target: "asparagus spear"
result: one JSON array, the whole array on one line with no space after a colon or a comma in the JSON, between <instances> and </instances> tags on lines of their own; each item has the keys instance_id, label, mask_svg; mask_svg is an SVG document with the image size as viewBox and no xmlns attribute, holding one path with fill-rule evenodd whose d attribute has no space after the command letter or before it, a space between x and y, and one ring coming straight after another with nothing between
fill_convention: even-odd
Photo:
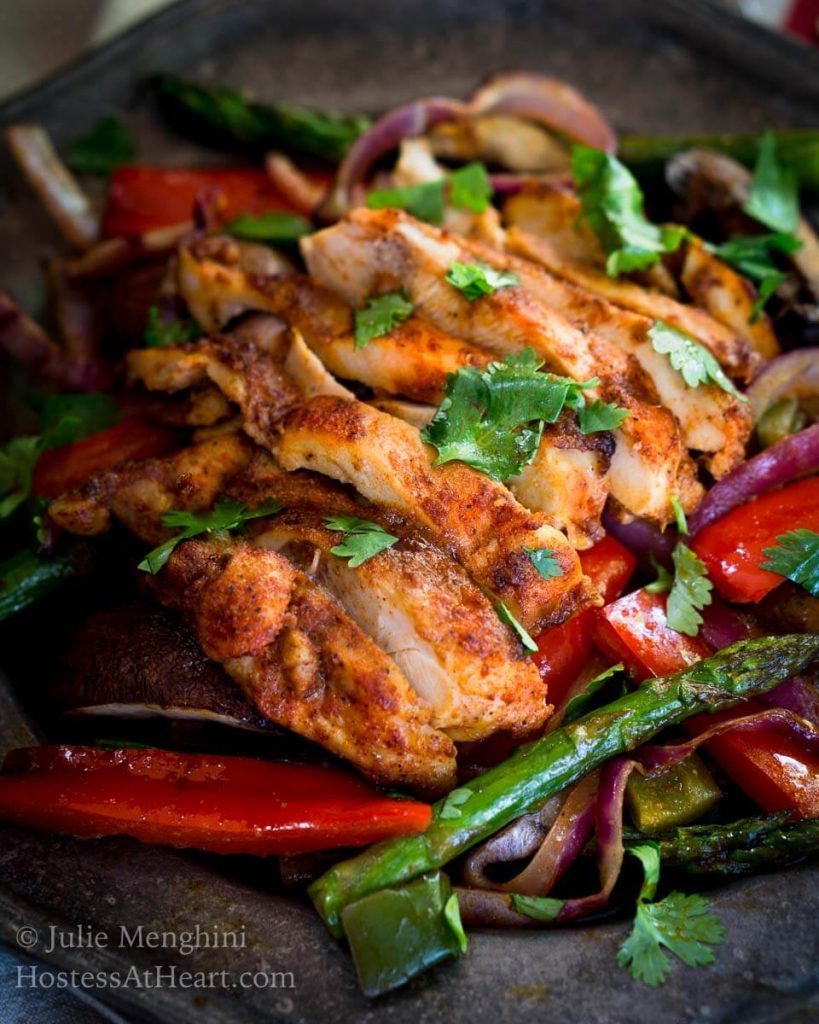
<instances>
[{"instance_id":1,"label":"asparagus spear","mask_svg":"<svg viewBox=\"0 0 819 1024\"><path fill-rule=\"evenodd\" d=\"M700 825L679 828L668 834L657 838L663 864L682 868L690 874L744 875L787 864L819 851L819 819L789 820L789 813L784 813L744 819L725 825ZM626 847L647 841L643 833L628 832L624 838Z\"/></svg>"},{"instance_id":2,"label":"asparagus spear","mask_svg":"<svg viewBox=\"0 0 819 1024\"><path fill-rule=\"evenodd\" d=\"M0 564L0 622L33 604L63 582L76 574L76 559L72 553L65 553L52 558L44 558L31 550L23 550Z\"/></svg>"},{"instance_id":3,"label":"asparagus spear","mask_svg":"<svg viewBox=\"0 0 819 1024\"><path fill-rule=\"evenodd\" d=\"M650 680L628 695L520 749L506 761L455 790L435 805L432 824L423 835L378 844L356 857L336 865L309 887L314 905L334 935L343 935L340 914L344 907L370 893L404 882L440 867L612 757L634 748L660 731L700 711L716 711L773 688L780 681L803 670L819 653L819 633L756 639L740 642L673 676Z\"/></svg>"},{"instance_id":4,"label":"asparagus spear","mask_svg":"<svg viewBox=\"0 0 819 1024\"><path fill-rule=\"evenodd\" d=\"M639 175L661 172L665 161L677 153L691 148L702 147L723 153L752 168L758 155L759 134L711 134L686 136L625 136L620 139L618 149L620 159ZM782 165L791 168L796 172L801 187L810 190L819 189L819 132L811 130L773 132L777 146L777 158Z\"/></svg>"},{"instance_id":5,"label":"asparagus spear","mask_svg":"<svg viewBox=\"0 0 819 1024\"><path fill-rule=\"evenodd\" d=\"M170 118L186 130L221 144L225 143L257 151L279 148L303 153L333 162L339 162L352 144L370 125L370 119L361 115L341 117L283 103L267 104L256 101L238 91L220 86L190 82L174 76L161 76L157 84L160 101Z\"/></svg>"}]
</instances>

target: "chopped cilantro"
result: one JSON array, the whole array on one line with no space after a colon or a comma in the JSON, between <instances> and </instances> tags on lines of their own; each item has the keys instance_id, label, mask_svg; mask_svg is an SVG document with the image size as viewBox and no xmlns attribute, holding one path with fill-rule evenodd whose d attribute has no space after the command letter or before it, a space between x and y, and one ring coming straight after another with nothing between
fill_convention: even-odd
<instances>
[{"instance_id":1,"label":"chopped cilantro","mask_svg":"<svg viewBox=\"0 0 819 1024\"><path fill-rule=\"evenodd\" d=\"M797 229L799 215L797 175L793 169L782 167L777 160L775 136L768 131L760 140L757 160L751 190L743 211L775 232L791 234Z\"/></svg>"},{"instance_id":2,"label":"chopped cilantro","mask_svg":"<svg viewBox=\"0 0 819 1024\"><path fill-rule=\"evenodd\" d=\"M674 565L674 578L669 593L666 612L667 624L676 631L691 636L696 636L703 620L698 612L712 602L711 592L714 587L708 578L705 565L684 543L678 542L671 555Z\"/></svg>"},{"instance_id":3,"label":"chopped cilantro","mask_svg":"<svg viewBox=\"0 0 819 1024\"><path fill-rule=\"evenodd\" d=\"M658 902L653 902L659 880L660 856L657 844L647 843L632 847L627 851L640 859L644 872L644 879L638 898L634 924L630 935L618 952L617 961L618 965L629 969L633 977L651 987L657 987L666 981L670 972L670 963L662 948L664 947L690 967L705 966L714 962L713 946L724 942L725 929L716 915L708 912L708 904L705 897L674 892Z\"/></svg>"},{"instance_id":4,"label":"chopped cilantro","mask_svg":"<svg viewBox=\"0 0 819 1024\"><path fill-rule=\"evenodd\" d=\"M515 274L510 272L497 270L487 265L479 263L465 264L455 260L446 276L446 281L462 292L467 299L471 302L502 289L519 285L519 280Z\"/></svg>"},{"instance_id":5,"label":"chopped cilantro","mask_svg":"<svg viewBox=\"0 0 819 1024\"><path fill-rule=\"evenodd\" d=\"M529 557L532 564L542 578L547 579L559 577L563 575L563 570L555 552L549 548L537 549L525 547L522 549Z\"/></svg>"},{"instance_id":6,"label":"chopped cilantro","mask_svg":"<svg viewBox=\"0 0 819 1024\"><path fill-rule=\"evenodd\" d=\"M466 803L472 795L472 792L467 789L462 788L452 790L446 797L437 811L436 817L441 820L453 820L460 818L462 805Z\"/></svg>"},{"instance_id":7,"label":"chopped cilantro","mask_svg":"<svg viewBox=\"0 0 819 1024\"><path fill-rule=\"evenodd\" d=\"M444 906L444 918L457 940L462 953L466 953L468 946L468 939L461 919L457 893L452 892Z\"/></svg>"},{"instance_id":8,"label":"chopped cilantro","mask_svg":"<svg viewBox=\"0 0 819 1024\"><path fill-rule=\"evenodd\" d=\"M443 178L435 182L371 191L367 197L367 206L372 209L396 208L405 210L416 218L438 226L443 222L444 214L445 180Z\"/></svg>"},{"instance_id":9,"label":"chopped cilantro","mask_svg":"<svg viewBox=\"0 0 819 1024\"><path fill-rule=\"evenodd\" d=\"M374 339L386 335L413 314L413 306L402 292L398 291L371 298L364 309L355 312L355 349L362 349Z\"/></svg>"},{"instance_id":10,"label":"chopped cilantro","mask_svg":"<svg viewBox=\"0 0 819 1024\"><path fill-rule=\"evenodd\" d=\"M630 414L628 410L618 406L614 403L605 403L600 400L594 400L593 402L578 409L578 424L582 433L586 434L617 429Z\"/></svg>"},{"instance_id":11,"label":"chopped cilantro","mask_svg":"<svg viewBox=\"0 0 819 1024\"><path fill-rule=\"evenodd\" d=\"M812 597L819 597L819 533L808 529L795 529L777 537L777 545L763 550L766 559L759 567L779 574L802 586Z\"/></svg>"},{"instance_id":12,"label":"chopped cilantro","mask_svg":"<svg viewBox=\"0 0 819 1024\"><path fill-rule=\"evenodd\" d=\"M586 222L597 237L607 257L606 272L612 277L653 266L663 253L676 250L685 236L685 229L673 227L659 227L645 219L643 194L631 172L614 156L586 146L577 145L572 148L571 169L581 204L580 220Z\"/></svg>"},{"instance_id":13,"label":"chopped cilantro","mask_svg":"<svg viewBox=\"0 0 819 1024\"><path fill-rule=\"evenodd\" d=\"M336 556L349 558L348 565L352 568L357 567L376 555L397 543L398 538L386 532L379 523L352 516L340 515L326 517L323 522L331 530L343 532L345 536L342 544L332 547L331 552Z\"/></svg>"},{"instance_id":14,"label":"chopped cilantro","mask_svg":"<svg viewBox=\"0 0 819 1024\"><path fill-rule=\"evenodd\" d=\"M723 371L716 359L710 351L687 334L657 319L648 332L653 349L660 354L667 355L671 366L681 374L687 386L693 388L706 383L713 383L736 398L746 401Z\"/></svg>"},{"instance_id":15,"label":"chopped cilantro","mask_svg":"<svg viewBox=\"0 0 819 1024\"><path fill-rule=\"evenodd\" d=\"M72 170L79 172L106 176L118 167L133 159L136 149L131 133L125 124L116 117L110 116L100 120L91 131L72 142L68 148L67 163Z\"/></svg>"},{"instance_id":16,"label":"chopped cilantro","mask_svg":"<svg viewBox=\"0 0 819 1024\"><path fill-rule=\"evenodd\" d=\"M550 923L556 920L564 905L564 900L547 897L530 896L519 894L512 894L510 898L512 909L532 919L545 923Z\"/></svg>"},{"instance_id":17,"label":"chopped cilantro","mask_svg":"<svg viewBox=\"0 0 819 1024\"><path fill-rule=\"evenodd\" d=\"M198 324L192 319L183 319L163 320L158 307L153 306L148 309L147 324L144 334L145 345L150 348L156 348L171 347L184 344L195 340L201 336L202 332Z\"/></svg>"},{"instance_id":18,"label":"chopped cilantro","mask_svg":"<svg viewBox=\"0 0 819 1024\"><path fill-rule=\"evenodd\" d=\"M311 224L306 218L294 213L276 211L253 215L244 213L226 225L221 231L236 238L275 244L282 244L294 242L311 231Z\"/></svg>"},{"instance_id":19,"label":"chopped cilantro","mask_svg":"<svg viewBox=\"0 0 819 1024\"><path fill-rule=\"evenodd\" d=\"M597 703L597 698L600 692L607 687L612 680L625 671L623 663L619 663L606 669L587 683L583 691L572 698L567 704L561 722L563 726L570 724L594 709ZM626 692L624 682L621 680L619 697Z\"/></svg>"},{"instance_id":20,"label":"chopped cilantro","mask_svg":"<svg viewBox=\"0 0 819 1024\"><path fill-rule=\"evenodd\" d=\"M719 245L705 243L709 251L757 284L758 296L749 319L752 323L758 320L767 301L780 285L786 280L788 275L775 264L774 253L791 254L800 248L802 244L800 240L789 234L779 233L755 236L736 236Z\"/></svg>"},{"instance_id":21,"label":"chopped cilantro","mask_svg":"<svg viewBox=\"0 0 819 1024\"><path fill-rule=\"evenodd\" d=\"M211 510L198 513L182 510L171 510L163 516L162 523L169 528L180 528L180 532L154 549L139 563L138 568L154 575L166 564L176 546L184 540L206 533L235 530L251 519L272 515L281 510L281 505L273 500L250 509L233 502L220 499Z\"/></svg>"},{"instance_id":22,"label":"chopped cilantro","mask_svg":"<svg viewBox=\"0 0 819 1024\"><path fill-rule=\"evenodd\" d=\"M671 504L673 509L678 532L683 535L688 535L689 532L685 512L682 506L681 501L678 495L674 494L671 498Z\"/></svg>"},{"instance_id":23,"label":"chopped cilantro","mask_svg":"<svg viewBox=\"0 0 819 1024\"><path fill-rule=\"evenodd\" d=\"M529 633L523 626L514 616L506 604L501 601L497 607L498 615L502 622L511 627L518 636L524 648L531 652L536 652L538 649L537 645Z\"/></svg>"},{"instance_id":24,"label":"chopped cilantro","mask_svg":"<svg viewBox=\"0 0 819 1024\"><path fill-rule=\"evenodd\" d=\"M433 419L421 432L422 440L438 449L436 466L456 459L499 481L506 481L534 459L542 434L543 423L554 423L565 407L580 409L586 403L582 391L596 385L597 381L578 382L540 371L542 363L531 349L526 349L486 368L466 367L447 377L445 395Z\"/></svg>"},{"instance_id":25,"label":"chopped cilantro","mask_svg":"<svg viewBox=\"0 0 819 1024\"><path fill-rule=\"evenodd\" d=\"M460 209L465 209L479 214L488 209L493 192L491 181L484 165L478 162L473 162L452 172L449 177L449 202L451 206Z\"/></svg>"}]
</instances>

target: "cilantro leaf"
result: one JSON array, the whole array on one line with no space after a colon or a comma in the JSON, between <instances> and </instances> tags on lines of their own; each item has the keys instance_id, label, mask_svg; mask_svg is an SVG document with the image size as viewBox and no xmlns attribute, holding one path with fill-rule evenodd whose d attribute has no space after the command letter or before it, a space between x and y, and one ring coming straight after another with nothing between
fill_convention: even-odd
<instances>
[{"instance_id":1,"label":"cilantro leaf","mask_svg":"<svg viewBox=\"0 0 819 1024\"><path fill-rule=\"evenodd\" d=\"M600 431L614 430L622 424L630 415L629 411L612 403L605 403L600 400L594 400L591 404L578 408L578 423L581 433L588 434Z\"/></svg>"},{"instance_id":2,"label":"cilantro leaf","mask_svg":"<svg viewBox=\"0 0 819 1024\"><path fill-rule=\"evenodd\" d=\"M529 557L532 564L539 574L544 579L556 578L563 575L563 570L555 552L551 548L535 549L524 546L523 550Z\"/></svg>"},{"instance_id":3,"label":"cilantro leaf","mask_svg":"<svg viewBox=\"0 0 819 1024\"><path fill-rule=\"evenodd\" d=\"M540 922L549 923L554 921L558 916L563 908L565 901L548 897L538 897L519 894L511 894L510 900L512 907L515 911Z\"/></svg>"},{"instance_id":4,"label":"cilantro leaf","mask_svg":"<svg viewBox=\"0 0 819 1024\"><path fill-rule=\"evenodd\" d=\"M275 244L281 244L294 242L311 231L311 224L306 218L294 213L276 211L254 215L243 213L224 227L221 231L236 238Z\"/></svg>"},{"instance_id":5,"label":"cilantro leaf","mask_svg":"<svg viewBox=\"0 0 819 1024\"><path fill-rule=\"evenodd\" d=\"M761 137L750 195L743 208L746 213L775 232L792 233L796 230L799 216L797 175L793 169L782 167L777 161L775 137L770 131Z\"/></svg>"},{"instance_id":6,"label":"cilantro leaf","mask_svg":"<svg viewBox=\"0 0 819 1024\"><path fill-rule=\"evenodd\" d=\"M457 893L452 892L444 906L444 918L453 933L457 939L461 952L466 953L468 946L468 939L461 918Z\"/></svg>"},{"instance_id":7,"label":"cilantro leaf","mask_svg":"<svg viewBox=\"0 0 819 1024\"><path fill-rule=\"evenodd\" d=\"M455 208L468 210L480 214L489 208L493 190L489 176L483 164L479 162L472 162L452 172L449 177L449 204Z\"/></svg>"},{"instance_id":8,"label":"cilantro leaf","mask_svg":"<svg viewBox=\"0 0 819 1024\"><path fill-rule=\"evenodd\" d=\"M110 396L101 394L83 394L79 395L57 395L35 396L31 402L39 412L42 430L39 434L11 439L0 448L0 519L8 517L29 498L34 470L40 455L48 449L74 442L106 428L116 421L119 408Z\"/></svg>"},{"instance_id":9,"label":"cilantro leaf","mask_svg":"<svg viewBox=\"0 0 819 1024\"><path fill-rule=\"evenodd\" d=\"M819 597L819 534L809 529L795 529L777 537L777 545L763 550L766 560L760 564L761 568L777 573L800 585L814 597Z\"/></svg>"},{"instance_id":10,"label":"cilantro leaf","mask_svg":"<svg viewBox=\"0 0 819 1024\"><path fill-rule=\"evenodd\" d=\"M597 381L579 382L539 371L542 363L530 348L509 356L502 363L492 363L485 369L466 367L447 377L444 397L433 419L421 432L422 440L438 449L437 466L456 459L499 481L506 481L534 459L542 434L543 424L555 422L566 405L577 408L584 404L583 390L595 385Z\"/></svg>"},{"instance_id":11,"label":"cilantro leaf","mask_svg":"<svg viewBox=\"0 0 819 1024\"><path fill-rule=\"evenodd\" d=\"M116 168L133 159L137 151L131 133L125 124L116 117L110 116L100 120L90 132L78 138L69 145L66 163L75 172L108 176Z\"/></svg>"},{"instance_id":12,"label":"cilantro leaf","mask_svg":"<svg viewBox=\"0 0 819 1024\"><path fill-rule=\"evenodd\" d=\"M436 812L436 817L441 820L455 820L461 817L461 807L472 797L472 791L462 788L451 790Z\"/></svg>"},{"instance_id":13,"label":"cilantro leaf","mask_svg":"<svg viewBox=\"0 0 819 1024\"><path fill-rule=\"evenodd\" d=\"M671 366L681 374L687 386L693 388L706 383L712 383L740 400L747 401L746 397L741 395L723 371L713 354L705 347L688 335L658 319L648 331L649 338L655 351L663 355L667 355Z\"/></svg>"},{"instance_id":14,"label":"cilantro leaf","mask_svg":"<svg viewBox=\"0 0 819 1024\"><path fill-rule=\"evenodd\" d=\"M657 578L652 582L643 587L648 593L659 594L667 593L671 590L674 580L672 573L663 565L657 561L653 555L649 555L652 566L657 573Z\"/></svg>"},{"instance_id":15,"label":"cilantro leaf","mask_svg":"<svg viewBox=\"0 0 819 1024\"><path fill-rule=\"evenodd\" d=\"M667 980L671 968L663 946L690 967L709 965L715 961L712 946L722 943L725 937L725 930L718 917L708 912L708 903L704 897L673 892L659 902L653 902L659 878L660 854L656 843L647 843L631 848L627 851L640 859L644 870L644 881L638 898L634 924L630 935L620 948L617 957L618 966L628 967L633 977L651 987L657 987Z\"/></svg>"},{"instance_id":16,"label":"cilantro leaf","mask_svg":"<svg viewBox=\"0 0 819 1024\"><path fill-rule=\"evenodd\" d=\"M199 513L183 510L171 510L163 516L162 523L169 528L180 527L180 532L148 553L138 566L139 569L154 575L165 565L176 547L184 540L206 533L235 530L246 522L256 518L273 515L281 510L281 505L274 501L266 502L251 509L233 502L220 499L211 510Z\"/></svg>"},{"instance_id":17,"label":"cilantro leaf","mask_svg":"<svg viewBox=\"0 0 819 1024\"><path fill-rule=\"evenodd\" d=\"M447 282L462 292L467 299L471 302L504 288L518 286L519 278L513 273L506 271L500 271L481 263L475 263L465 264L454 260L446 276Z\"/></svg>"},{"instance_id":18,"label":"cilantro leaf","mask_svg":"<svg viewBox=\"0 0 819 1024\"><path fill-rule=\"evenodd\" d=\"M362 349L374 339L386 335L412 315L414 307L400 290L371 298L364 309L355 312L355 349Z\"/></svg>"},{"instance_id":19,"label":"cilantro leaf","mask_svg":"<svg viewBox=\"0 0 819 1024\"><path fill-rule=\"evenodd\" d=\"M416 218L438 226L443 222L444 214L445 179L428 183L370 191L367 197L367 206L372 209L392 208L405 210Z\"/></svg>"},{"instance_id":20,"label":"cilantro leaf","mask_svg":"<svg viewBox=\"0 0 819 1024\"><path fill-rule=\"evenodd\" d=\"M685 236L685 229L660 227L648 221L645 216L643 194L636 180L626 166L613 156L589 147L577 145L572 148L571 163L572 174L581 204L580 221L587 223L597 237L607 257L606 272L612 277L653 266L663 253L674 251Z\"/></svg>"},{"instance_id":21,"label":"cilantro leaf","mask_svg":"<svg viewBox=\"0 0 819 1024\"><path fill-rule=\"evenodd\" d=\"M671 504L673 509L678 532L683 535L688 535L689 531L688 528L686 515L681 503L680 497L676 494L671 495Z\"/></svg>"},{"instance_id":22,"label":"cilantro leaf","mask_svg":"<svg viewBox=\"0 0 819 1024\"><path fill-rule=\"evenodd\" d=\"M145 345L150 348L172 347L188 343L197 340L202 334L200 327L193 319L182 319L164 320L157 306L151 306L148 311L146 328L144 334Z\"/></svg>"},{"instance_id":23,"label":"cilantro leaf","mask_svg":"<svg viewBox=\"0 0 819 1024\"><path fill-rule=\"evenodd\" d=\"M674 580L669 593L666 611L666 619L669 626L676 631L691 636L696 636L703 620L698 611L711 603L713 585L708 578L705 565L684 543L678 542L671 555L674 565Z\"/></svg>"},{"instance_id":24,"label":"cilantro leaf","mask_svg":"<svg viewBox=\"0 0 819 1024\"><path fill-rule=\"evenodd\" d=\"M506 604L501 601L497 607L497 613L502 622L511 627L518 636L524 648L531 652L536 652L538 649L537 645L531 636L519 621L515 618Z\"/></svg>"},{"instance_id":25,"label":"cilantro leaf","mask_svg":"<svg viewBox=\"0 0 819 1024\"><path fill-rule=\"evenodd\" d=\"M345 536L342 543L331 548L331 553L339 557L347 557L349 567L356 568L371 558L396 544L399 538L386 532L379 523L352 516L341 515L325 517L324 523L331 530L343 532Z\"/></svg>"},{"instance_id":26,"label":"cilantro leaf","mask_svg":"<svg viewBox=\"0 0 819 1024\"><path fill-rule=\"evenodd\" d=\"M597 703L596 698L600 692L608 685L613 678L625 671L623 663L619 663L608 668L587 683L583 691L575 696L568 702L560 725L568 725L575 721L594 709ZM621 694L625 692L625 684L621 683Z\"/></svg>"},{"instance_id":27,"label":"cilantro leaf","mask_svg":"<svg viewBox=\"0 0 819 1024\"><path fill-rule=\"evenodd\" d=\"M757 284L758 297L753 306L750 322L756 322L769 298L786 279L788 275L777 266L774 259L774 253L790 254L801 248L802 242L791 234L779 233L755 236L736 236L719 245L706 243L706 247L709 251Z\"/></svg>"}]
</instances>

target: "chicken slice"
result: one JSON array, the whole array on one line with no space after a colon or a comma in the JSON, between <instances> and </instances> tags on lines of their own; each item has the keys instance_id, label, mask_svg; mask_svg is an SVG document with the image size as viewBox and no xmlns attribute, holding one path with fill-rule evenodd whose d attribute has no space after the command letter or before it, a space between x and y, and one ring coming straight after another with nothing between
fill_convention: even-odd
<instances>
[{"instance_id":1,"label":"chicken slice","mask_svg":"<svg viewBox=\"0 0 819 1024\"><path fill-rule=\"evenodd\" d=\"M312 276L353 304L361 304L370 295L404 286L417 311L437 327L501 354L530 347L544 358L550 370L584 381L598 375L601 386L588 394L628 409L629 416L615 433L617 444L609 476L612 496L631 514L653 518L664 524L672 518L671 496L678 494L692 506L700 496L673 417L659 405L650 383L634 359L602 339L584 335L553 310L537 301L520 288L504 288L471 303L445 280L453 261L474 262L473 250L467 244L419 222L399 211L356 209L336 225L302 240L302 249Z\"/></svg>"},{"instance_id":2,"label":"chicken slice","mask_svg":"<svg viewBox=\"0 0 819 1024\"><path fill-rule=\"evenodd\" d=\"M525 231L548 239L562 256L580 262L598 266L603 265L605 259L600 243L587 224L578 221L580 204L568 178L563 184L547 183L528 186L506 200L503 206L504 224L515 226Z\"/></svg>"},{"instance_id":3,"label":"chicken slice","mask_svg":"<svg viewBox=\"0 0 819 1024\"><path fill-rule=\"evenodd\" d=\"M759 367L760 359L748 343L746 339L716 320L705 311L695 306L684 304L659 292L646 289L628 280L609 277L604 271L568 258L546 239L542 239L538 262L553 274L600 296L614 305L667 323L692 336L712 353L730 377L744 381L750 380Z\"/></svg>"},{"instance_id":4,"label":"chicken slice","mask_svg":"<svg viewBox=\"0 0 819 1024\"><path fill-rule=\"evenodd\" d=\"M533 632L562 621L582 607L597 600L595 589L583 574L576 554L561 533L548 526L543 517L525 510L504 486L456 461L434 468L435 451L422 443L416 428L362 403L319 396L298 408L283 423L275 454L284 469L312 469L349 484L374 503L389 506L418 523L443 550L451 552L482 588L506 605L523 626ZM561 576L546 580L539 575L525 549L553 549L563 572Z\"/></svg>"},{"instance_id":5,"label":"chicken slice","mask_svg":"<svg viewBox=\"0 0 819 1024\"><path fill-rule=\"evenodd\" d=\"M287 558L322 584L367 634L394 660L423 702L432 709L431 724L458 741L481 739L502 728L524 735L543 724L551 710L539 672L511 631L502 624L490 602L459 565L421 537L409 536L355 568L331 551L340 541L340 534L324 527L322 512L315 508L285 511L271 520L262 520L253 531L253 543L282 552ZM337 510L331 503L321 511L332 513Z\"/></svg>"},{"instance_id":6,"label":"chicken slice","mask_svg":"<svg viewBox=\"0 0 819 1024\"><path fill-rule=\"evenodd\" d=\"M236 541L190 540L177 547L162 573L152 581L161 603L183 612L193 624L201 647L209 657L221 664L257 709L269 720L302 735L354 764L358 769L381 783L405 785L430 794L444 792L455 783L455 748L450 738L430 725L430 709L419 699L393 660L377 646L321 587L298 570L282 554Z\"/></svg>"},{"instance_id":7,"label":"chicken slice","mask_svg":"<svg viewBox=\"0 0 819 1024\"><path fill-rule=\"evenodd\" d=\"M752 424L748 406L715 385L704 385L689 389L680 373L671 367L667 357L653 350L649 333L655 321L639 314L617 307L598 295L562 279L541 268L549 262L550 243L546 240L511 227L506 238L509 249L525 259L512 264L525 286L545 303L556 309L579 329L603 338L635 358L652 381L662 402L678 420L686 446L694 451L707 453L706 465L715 477L723 476L743 459Z\"/></svg>"},{"instance_id":8,"label":"chicken slice","mask_svg":"<svg viewBox=\"0 0 819 1024\"><path fill-rule=\"evenodd\" d=\"M692 239L687 242L681 277L682 282L693 302L704 309L718 321L744 339L754 351L765 359L770 359L779 354L780 348L769 317L763 311L754 322L753 315L757 292L748 279L706 249L700 240Z\"/></svg>"}]
</instances>

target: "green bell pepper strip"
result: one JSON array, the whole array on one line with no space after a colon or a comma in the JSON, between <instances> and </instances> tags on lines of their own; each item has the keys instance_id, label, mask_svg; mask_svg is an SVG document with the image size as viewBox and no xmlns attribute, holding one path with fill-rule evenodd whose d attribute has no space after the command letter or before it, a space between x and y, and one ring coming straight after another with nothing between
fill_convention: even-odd
<instances>
[{"instance_id":1,"label":"green bell pepper strip","mask_svg":"<svg viewBox=\"0 0 819 1024\"><path fill-rule=\"evenodd\" d=\"M432 823L424 834L381 843L329 870L308 889L317 910L334 936L344 935L340 914L346 905L370 893L405 882L440 867L616 755L633 749L666 727L673 726L699 711L716 711L773 688L779 682L803 670L819 653L819 633L744 640L674 675L649 680L634 692L518 750L506 761L455 790L435 805Z\"/></svg>"},{"instance_id":2,"label":"green bell pepper strip","mask_svg":"<svg viewBox=\"0 0 819 1024\"><path fill-rule=\"evenodd\" d=\"M646 777L637 772L631 773L626 786L626 804L634 824L641 832L651 834L687 824L701 817L721 798L722 794L711 773L698 755L694 753L681 762L656 775Z\"/></svg>"},{"instance_id":3,"label":"green bell pepper strip","mask_svg":"<svg viewBox=\"0 0 819 1024\"><path fill-rule=\"evenodd\" d=\"M639 176L661 173L665 162L677 153L693 148L707 148L729 156L752 169L758 156L759 134L727 133L683 136L651 136L629 135L620 137L617 156ZM808 190L819 190L819 131L809 129L773 132L776 142L778 162L795 171L801 188Z\"/></svg>"},{"instance_id":4,"label":"green bell pepper strip","mask_svg":"<svg viewBox=\"0 0 819 1024\"><path fill-rule=\"evenodd\" d=\"M160 102L171 119L180 123L186 130L203 137L207 140L260 152L270 149L282 149L304 153L335 163L340 161L353 143L371 124L370 118L362 116L337 116L283 103L261 103L238 91L221 86L187 81L174 76L162 76L156 81Z\"/></svg>"},{"instance_id":5,"label":"green bell pepper strip","mask_svg":"<svg viewBox=\"0 0 819 1024\"><path fill-rule=\"evenodd\" d=\"M402 985L412 977L444 959L463 954L466 946L466 938L460 923L457 899L445 874L436 871L397 889L385 889L370 894L344 908L342 920L362 990L367 997L380 995Z\"/></svg>"},{"instance_id":6,"label":"green bell pepper strip","mask_svg":"<svg viewBox=\"0 0 819 1024\"><path fill-rule=\"evenodd\" d=\"M53 558L46 558L31 550L23 550L0 564L0 622L35 603L62 583L77 574L76 556L70 552L61 554Z\"/></svg>"},{"instance_id":7,"label":"green bell pepper strip","mask_svg":"<svg viewBox=\"0 0 819 1024\"><path fill-rule=\"evenodd\" d=\"M663 864L697 875L746 875L782 866L819 852L819 819L789 819L789 812L744 819L728 824L686 826L657 838ZM646 841L646 835L630 830L623 837L626 848Z\"/></svg>"}]
</instances>

